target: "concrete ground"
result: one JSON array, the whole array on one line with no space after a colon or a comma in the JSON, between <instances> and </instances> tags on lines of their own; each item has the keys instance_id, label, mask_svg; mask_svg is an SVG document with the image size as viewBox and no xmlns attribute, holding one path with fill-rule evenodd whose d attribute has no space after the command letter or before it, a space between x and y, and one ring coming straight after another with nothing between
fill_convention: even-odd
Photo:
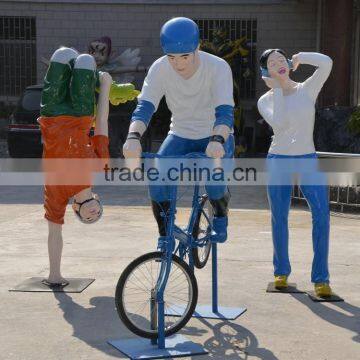
<instances>
[{"instance_id":1,"label":"concrete ground","mask_svg":"<svg viewBox=\"0 0 360 360\"><path fill-rule=\"evenodd\" d=\"M21 293L8 292L9 288L32 276L46 276L48 271L46 237L47 225L43 218L42 193L40 188L8 188L0 188L0 357L5 360L45 360L62 359L71 360L124 358L121 354L105 342L110 339L130 338L134 336L121 324L114 307L114 290L120 273L132 259L155 248L156 228L148 206L146 192L139 188L111 187L96 189L105 202L105 212L102 221L91 226L86 226L77 221L68 208L64 233L63 273L69 277L93 277L97 280L81 294ZM360 360L360 218L332 217L330 265L332 286L337 293L345 298L345 303L314 303L304 294L266 294L267 282L272 281L272 245L269 213L264 188L238 187L233 193L228 242L219 248L220 286L220 301L223 306L246 306L248 311L235 321L224 321L192 319L181 332L193 341L203 344L213 359L313 360ZM310 213L302 208L294 208L290 216L290 249L293 271L291 278L302 289L311 289L310 276L312 254ZM211 296L211 268L196 271L199 288L199 303L209 303ZM181 208L178 215L179 222L184 221L189 210ZM190 192L182 198L180 205L187 206ZM208 356L193 357L204 360Z\"/></svg>"}]
</instances>

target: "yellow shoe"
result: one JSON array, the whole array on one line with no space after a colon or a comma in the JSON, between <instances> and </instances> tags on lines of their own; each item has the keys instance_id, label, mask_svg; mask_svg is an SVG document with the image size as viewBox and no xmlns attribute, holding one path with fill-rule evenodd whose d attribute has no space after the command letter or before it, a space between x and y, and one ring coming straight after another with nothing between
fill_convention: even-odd
<instances>
[{"instance_id":1,"label":"yellow shoe","mask_svg":"<svg viewBox=\"0 0 360 360\"><path fill-rule=\"evenodd\" d=\"M287 278L287 276L285 275L276 275L275 278L274 284L275 288L279 289L283 289L288 287Z\"/></svg>"},{"instance_id":2,"label":"yellow shoe","mask_svg":"<svg viewBox=\"0 0 360 360\"><path fill-rule=\"evenodd\" d=\"M321 297L330 297L332 294L332 290L328 283L315 283L314 288L315 286L315 290L316 296Z\"/></svg>"}]
</instances>

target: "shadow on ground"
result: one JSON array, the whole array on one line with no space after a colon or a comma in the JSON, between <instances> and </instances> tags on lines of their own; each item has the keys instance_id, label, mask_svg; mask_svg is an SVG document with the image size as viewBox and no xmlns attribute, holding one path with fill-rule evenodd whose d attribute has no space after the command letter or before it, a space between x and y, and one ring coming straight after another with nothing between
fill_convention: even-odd
<instances>
[{"instance_id":1,"label":"shadow on ground","mask_svg":"<svg viewBox=\"0 0 360 360\"><path fill-rule=\"evenodd\" d=\"M320 318L326 321L335 326L343 328L349 330L355 334L352 339L356 342L360 344L360 308L346 302L334 302L330 303L322 302L314 302L307 296L302 295L298 294L291 294L295 299L307 307L316 315Z\"/></svg>"},{"instance_id":2,"label":"shadow on ground","mask_svg":"<svg viewBox=\"0 0 360 360\"><path fill-rule=\"evenodd\" d=\"M63 318L73 327L73 336L77 338L92 347L109 355L120 358L125 358L122 354L107 344L108 340L124 338L129 337L130 333L124 326L120 320L115 309L114 298L105 296L101 297L94 297L90 299L89 307L85 307L75 302L72 297L65 293L53 293L58 302L59 307L63 312Z\"/></svg>"},{"instance_id":3,"label":"shadow on ground","mask_svg":"<svg viewBox=\"0 0 360 360\"><path fill-rule=\"evenodd\" d=\"M205 319L200 319L198 320L209 328L209 332L213 335L204 343L204 347L209 353L213 359L222 360L247 360L250 356L262 360L279 360L273 353L273 352L267 349L259 347L259 342L255 335L247 329L237 324L228 321L224 321L217 323L214 325L210 323ZM196 356L191 358L195 360Z\"/></svg>"},{"instance_id":4,"label":"shadow on ground","mask_svg":"<svg viewBox=\"0 0 360 360\"><path fill-rule=\"evenodd\" d=\"M58 306L62 310L64 319L73 327L73 336L90 346L108 355L118 358L125 358L121 353L107 344L107 340L117 340L132 337L133 336L124 326L121 322L115 309L114 298L105 296L90 298L89 307L85 307L79 304L67 293L54 293L55 298L58 300ZM198 320L203 323L209 329L208 333L212 335L205 341L204 346L213 359L240 360L245 360L250 356L255 356L259 359L266 360L279 360L270 350L259 347L258 341L255 335L244 327L227 321L218 323L214 325L203 319ZM185 336L202 336L208 331L188 325L180 331Z\"/></svg>"}]
</instances>

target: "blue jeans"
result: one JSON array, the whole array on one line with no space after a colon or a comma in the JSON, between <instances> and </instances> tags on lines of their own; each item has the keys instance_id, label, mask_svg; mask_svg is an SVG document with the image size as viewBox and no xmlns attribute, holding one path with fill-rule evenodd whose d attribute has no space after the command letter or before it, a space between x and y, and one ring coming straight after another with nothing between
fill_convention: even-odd
<instances>
[{"instance_id":1,"label":"blue jeans","mask_svg":"<svg viewBox=\"0 0 360 360\"><path fill-rule=\"evenodd\" d=\"M268 186L268 198L271 211L272 233L274 252L273 257L274 271L274 275L284 275L288 276L291 272L291 269L288 252L288 216L290 207L292 186L291 183L291 171L281 172L281 167L285 167L276 159L296 159L294 169L301 169L301 164L307 164L313 172L307 172L306 176L300 176L300 188L310 208L312 215L312 230L313 250L314 254L312 266L311 281L314 283L329 282L328 257L329 245L330 214L329 210L328 187L320 181L323 175L316 171L317 157L315 153L298 156L291 156L268 154L267 161L270 174L270 183ZM282 185L274 181L274 177L279 179L281 175ZM309 181L309 177L316 181ZM310 160L305 162L301 159Z\"/></svg>"},{"instance_id":2,"label":"blue jeans","mask_svg":"<svg viewBox=\"0 0 360 360\"><path fill-rule=\"evenodd\" d=\"M189 153L198 152L204 153L209 142L209 137L197 140L182 138L173 134L169 134L164 141L159 149L158 154L162 156L182 156ZM168 201L170 194L170 186L154 185L149 187L149 191L151 199L158 202ZM221 199L227 191L227 185L207 185L206 190L210 199L215 200ZM230 135L224 145L225 154L223 158L232 158L234 153L234 139L233 135Z\"/></svg>"}]
</instances>

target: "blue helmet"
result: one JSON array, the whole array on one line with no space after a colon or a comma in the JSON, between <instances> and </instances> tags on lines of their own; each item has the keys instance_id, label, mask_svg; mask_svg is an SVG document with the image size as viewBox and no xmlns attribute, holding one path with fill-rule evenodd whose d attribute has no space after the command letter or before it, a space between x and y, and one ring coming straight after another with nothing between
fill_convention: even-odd
<instances>
[{"instance_id":1,"label":"blue helmet","mask_svg":"<svg viewBox=\"0 0 360 360\"><path fill-rule=\"evenodd\" d=\"M173 54L190 53L195 51L199 44L199 29L196 23L192 20L188 18L182 17L178 17L170 20L166 22L163 26L161 30L160 36L160 40L163 51L166 54Z\"/></svg>"}]
</instances>

